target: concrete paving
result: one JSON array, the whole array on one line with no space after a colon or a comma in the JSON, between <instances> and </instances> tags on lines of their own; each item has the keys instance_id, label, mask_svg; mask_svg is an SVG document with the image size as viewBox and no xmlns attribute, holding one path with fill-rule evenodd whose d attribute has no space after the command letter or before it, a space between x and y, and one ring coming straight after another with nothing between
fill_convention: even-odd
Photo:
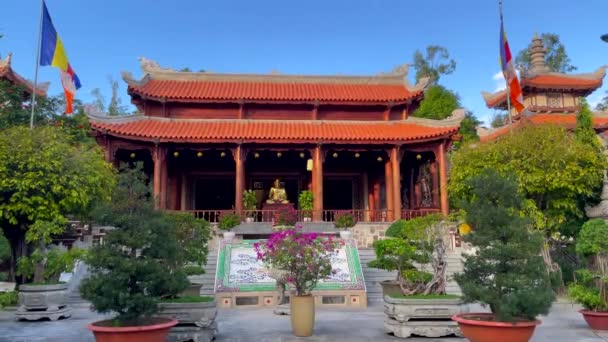
<instances>
[{"instance_id":1,"label":"concrete paving","mask_svg":"<svg viewBox=\"0 0 608 342\"><path fill-rule=\"evenodd\" d=\"M379 303L365 310L317 309L315 331L312 338L297 338L291 335L289 316L275 316L270 308L245 308L219 311L218 318L219 332L216 341L242 342L337 341L372 341L443 342L463 342L467 340L456 338L410 338L406 340L386 335L383 330L383 306ZM86 329L86 324L105 318L85 308L75 308L71 318L55 322L44 321L40 322L15 322L14 312L6 311L0 313L0 342L94 342L92 334ZM578 312L578 307L570 304L555 304L550 314L546 317L541 317L542 323L536 330L532 342L597 342L608 341L608 333L596 333L589 329Z\"/></svg>"}]
</instances>

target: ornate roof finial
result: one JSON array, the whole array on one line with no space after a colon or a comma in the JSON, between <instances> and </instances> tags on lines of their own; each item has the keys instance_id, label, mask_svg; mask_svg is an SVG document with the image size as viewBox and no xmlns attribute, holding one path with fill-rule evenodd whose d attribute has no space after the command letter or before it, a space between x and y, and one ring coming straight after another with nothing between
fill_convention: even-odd
<instances>
[{"instance_id":1,"label":"ornate roof finial","mask_svg":"<svg viewBox=\"0 0 608 342\"><path fill-rule=\"evenodd\" d=\"M548 67L546 66L545 61L545 53L546 51L544 47L543 40L535 33L534 37L530 46L529 51L530 56L531 60L531 73L537 74L546 73L550 71Z\"/></svg>"}]
</instances>

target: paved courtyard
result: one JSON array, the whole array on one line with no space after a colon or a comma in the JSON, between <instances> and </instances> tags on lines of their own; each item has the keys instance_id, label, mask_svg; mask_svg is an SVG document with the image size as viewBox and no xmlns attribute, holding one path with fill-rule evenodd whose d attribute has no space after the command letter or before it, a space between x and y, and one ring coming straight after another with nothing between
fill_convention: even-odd
<instances>
[{"instance_id":1,"label":"paved courtyard","mask_svg":"<svg viewBox=\"0 0 608 342\"><path fill-rule=\"evenodd\" d=\"M289 316L274 316L271 309L246 309L220 310L218 315L219 333L216 340L233 342L310 341L398 341L403 340L383 334L383 307L379 303L363 311L318 309L314 336L310 338L297 338L292 336L290 330ZM14 322L13 312L0 312L0 342L61 342L65 341L76 342L94 341L92 334L86 328L87 324L102 317L81 307L74 309L72 318L56 322ZM595 342L608 341L608 333L595 333L588 328L578 312L578 307L570 304L555 304L549 316L542 318L543 323L537 329L531 342ZM425 338L409 338L407 342L463 342L465 339L449 338L435 339Z\"/></svg>"}]
</instances>

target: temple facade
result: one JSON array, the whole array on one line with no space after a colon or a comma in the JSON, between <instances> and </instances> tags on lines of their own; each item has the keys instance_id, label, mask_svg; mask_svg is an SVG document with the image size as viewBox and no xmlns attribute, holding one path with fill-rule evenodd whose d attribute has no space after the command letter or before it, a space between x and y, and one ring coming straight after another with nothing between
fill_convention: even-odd
<instances>
[{"instance_id":1,"label":"temple facade","mask_svg":"<svg viewBox=\"0 0 608 342\"><path fill-rule=\"evenodd\" d=\"M259 222L273 221L273 212L283 207L294 208L302 221L303 215L297 203L301 191L308 190L313 194L312 221L330 223L338 212L351 212L357 221L378 222L418 216L431 212L448 213L447 174L446 152L457 137L464 111L458 109L446 120L429 120L410 116L424 96L427 79L413 86L407 82L407 67L396 68L393 72L371 76L303 76L276 74L259 75L182 72L160 67L157 63L141 58L143 76L137 80L129 73L123 73L132 102L140 114L115 117L89 115L91 126L99 144L104 147L107 160L114 163L141 161L153 182L153 192L159 208L194 212L198 216L215 223L222 212L233 211ZM255 210L243 206L243 192L250 189L256 196Z\"/></svg>"},{"instance_id":2,"label":"temple facade","mask_svg":"<svg viewBox=\"0 0 608 342\"><path fill-rule=\"evenodd\" d=\"M574 128L576 124L576 115L580 107L581 100L602 86L606 67L600 67L593 73L567 74L550 71L545 62L545 49L541 37L535 36L532 40L529 50L531 61L531 66L529 70L520 72L520 82L523 94L525 110L519 114L511 107L511 122L506 122L504 126L494 129L477 129L481 142L493 140L505 134L515 127L526 124L554 124L563 125L569 128ZM494 93L481 92L488 108L507 111L507 90ZM594 127L597 133L601 135L608 129L608 113L601 113L595 112L593 119Z\"/></svg>"}]
</instances>

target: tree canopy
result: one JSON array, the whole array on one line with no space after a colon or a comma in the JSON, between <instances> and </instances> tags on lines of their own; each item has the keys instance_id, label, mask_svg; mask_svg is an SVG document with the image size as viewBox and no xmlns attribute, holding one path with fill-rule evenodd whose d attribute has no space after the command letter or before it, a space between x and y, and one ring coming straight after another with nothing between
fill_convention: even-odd
<instances>
[{"instance_id":1,"label":"tree canopy","mask_svg":"<svg viewBox=\"0 0 608 342\"><path fill-rule=\"evenodd\" d=\"M550 71L565 73L577 70L577 68L571 64L571 60L567 54L565 46L561 41L559 35L552 33L542 33L540 37L543 41L546 50L545 57L545 62ZM519 52L515 60L516 65L520 66L525 72L531 68L531 58L529 52L529 47Z\"/></svg>"},{"instance_id":2,"label":"tree canopy","mask_svg":"<svg viewBox=\"0 0 608 342\"><path fill-rule=\"evenodd\" d=\"M456 69L456 63L454 59L450 59L449 51L445 47L437 45L430 45L426 47L426 54L423 54L420 50L416 50L414 54L414 60L413 65L416 70L415 76L417 81L424 77L429 77L432 84L437 83L441 75L451 74Z\"/></svg>"},{"instance_id":3,"label":"tree canopy","mask_svg":"<svg viewBox=\"0 0 608 342\"><path fill-rule=\"evenodd\" d=\"M431 85L425 92L424 97L419 106L412 115L416 117L441 120L450 116L454 110L458 109L461 105L459 96L454 92L441 85Z\"/></svg>"},{"instance_id":4,"label":"tree canopy","mask_svg":"<svg viewBox=\"0 0 608 342\"><path fill-rule=\"evenodd\" d=\"M584 215L583 210L586 203L593 200L599 192L602 178L602 171L607 165L605 157L595 148L579 141L573 134L569 133L562 127L547 125L528 126L518 129L496 141L458 150L452 156L452 168L450 176L449 191L452 199L458 204L460 200L467 200L472 196L471 189L467 182L487 168L494 168L502 175L507 176L511 175L515 176L522 194L525 198L525 210L527 215L533 217L535 226L549 234L558 230L561 226Z\"/></svg>"},{"instance_id":5,"label":"tree canopy","mask_svg":"<svg viewBox=\"0 0 608 342\"><path fill-rule=\"evenodd\" d=\"M576 138L581 142L588 145L598 149L601 148L595 131L593 127L593 115L586 100L582 98L580 109L577 114L576 126L575 133Z\"/></svg>"}]
</instances>

